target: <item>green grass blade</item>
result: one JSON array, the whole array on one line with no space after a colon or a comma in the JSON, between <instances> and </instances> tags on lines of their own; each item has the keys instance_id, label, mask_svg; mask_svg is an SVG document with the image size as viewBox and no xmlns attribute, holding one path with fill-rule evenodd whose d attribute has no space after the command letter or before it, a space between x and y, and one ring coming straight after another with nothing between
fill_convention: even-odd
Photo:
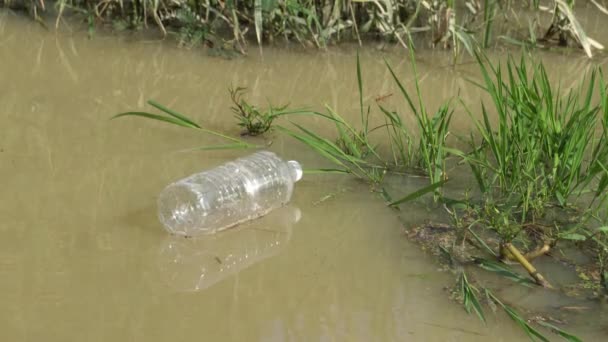
<instances>
[{"instance_id":1,"label":"green grass blade","mask_svg":"<svg viewBox=\"0 0 608 342\"><path fill-rule=\"evenodd\" d=\"M414 113L418 113L418 111L415 106L409 94L405 89L403 85L393 70L389 63L385 59L385 63L388 69L401 92L410 107Z\"/></svg>"},{"instance_id":2,"label":"green grass blade","mask_svg":"<svg viewBox=\"0 0 608 342\"><path fill-rule=\"evenodd\" d=\"M601 240L593 236L592 235L591 239L600 246L605 249L608 250L608 244L607 244Z\"/></svg>"},{"instance_id":3,"label":"green grass blade","mask_svg":"<svg viewBox=\"0 0 608 342\"><path fill-rule=\"evenodd\" d=\"M382 187L381 191L381 195L386 202L389 203L393 202L393 198L392 197L388 192L385 187Z\"/></svg>"},{"instance_id":4,"label":"green grass blade","mask_svg":"<svg viewBox=\"0 0 608 342\"><path fill-rule=\"evenodd\" d=\"M533 281L513 271L507 266L503 264L494 261L481 258L476 258L475 261L478 266L488 271L493 272L504 277L522 285L531 287L535 285Z\"/></svg>"},{"instance_id":5,"label":"green grass blade","mask_svg":"<svg viewBox=\"0 0 608 342\"><path fill-rule=\"evenodd\" d=\"M550 329L554 332L562 337L568 341L573 342L582 342L582 340L576 336L569 333L563 330L556 326L546 322L538 320L537 323L540 325Z\"/></svg>"},{"instance_id":6,"label":"green grass blade","mask_svg":"<svg viewBox=\"0 0 608 342\"><path fill-rule=\"evenodd\" d=\"M347 165L338 158L335 155L328 151L327 147L324 142L285 128L278 126L276 127L281 130L288 135L303 143L311 148L316 151L327 159L336 164L347 169Z\"/></svg>"},{"instance_id":7,"label":"green grass blade","mask_svg":"<svg viewBox=\"0 0 608 342\"><path fill-rule=\"evenodd\" d=\"M215 131L200 127L200 126L189 121L185 121L175 116L166 116L145 112L124 112L126 113L121 113L114 116L111 119L128 116L133 116L156 120L170 123L179 126L183 127L196 129L203 132L225 139L231 141L235 143L234 145L241 145L248 148L251 147L255 147L255 145L252 145L244 141Z\"/></svg>"},{"instance_id":8,"label":"green grass blade","mask_svg":"<svg viewBox=\"0 0 608 342\"><path fill-rule=\"evenodd\" d=\"M471 169L478 185L481 192L483 194L487 192L487 187L484 180L484 177L482 176L480 168L476 165L472 163L469 163Z\"/></svg>"},{"instance_id":9,"label":"green grass blade","mask_svg":"<svg viewBox=\"0 0 608 342\"><path fill-rule=\"evenodd\" d=\"M202 128L200 126L187 117L158 103L150 99L147 103L154 107L174 117L179 120L183 121L183 122L188 124L193 127L200 128Z\"/></svg>"},{"instance_id":10,"label":"green grass blade","mask_svg":"<svg viewBox=\"0 0 608 342\"><path fill-rule=\"evenodd\" d=\"M608 187L608 167L605 166L600 160L596 160L596 164L600 166L600 167L604 172L604 173L601 178L596 191L596 197L601 195Z\"/></svg>"},{"instance_id":11,"label":"green grass blade","mask_svg":"<svg viewBox=\"0 0 608 342\"><path fill-rule=\"evenodd\" d=\"M548 338L547 338L541 333L537 330L533 328L530 324L513 309L510 307L505 305L501 305L503 309L509 316L513 320L520 326L532 341L536 341L536 338L544 342L550 342Z\"/></svg>"},{"instance_id":12,"label":"green grass blade","mask_svg":"<svg viewBox=\"0 0 608 342\"><path fill-rule=\"evenodd\" d=\"M590 106L592 98L596 84L596 70L592 70L590 80L589 78L589 83L588 88L586 93L586 97L584 101L583 108L587 108L586 109L590 108Z\"/></svg>"},{"instance_id":13,"label":"green grass blade","mask_svg":"<svg viewBox=\"0 0 608 342\"><path fill-rule=\"evenodd\" d=\"M338 114L334 112L331 108L327 107L328 110L333 117L336 118L335 125L338 132L338 136L339 138L348 150L349 154L351 154L358 158L362 157L362 154L355 140L358 135L355 130L346 123Z\"/></svg>"},{"instance_id":14,"label":"green grass blade","mask_svg":"<svg viewBox=\"0 0 608 342\"><path fill-rule=\"evenodd\" d=\"M334 121L336 121L336 119L330 116L323 113L318 112L305 109L295 109L291 110L284 110L276 111L272 113L272 117L275 118L280 116L291 115L297 115L320 116L327 119Z\"/></svg>"},{"instance_id":15,"label":"green grass blade","mask_svg":"<svg viewBox=\"0 0 608 342\"><path fill-rule=\"evenodd\" d=\"M197 127L178 119L161 115L144 112L126 112L115 115L110 119L115 119L120 117L131 116L141 117L170 123L178 126L190 128L197 128Z\"/></svg>"},{"instance_id":16,"label":"green grass blade","mask_svg":"<svg viewBox=\"0 0 608 342\"><path fill-rule=\"evenodd\" d=\"M475 239L489 254L495 256L493 257L498 257L497 253L485 243L486 242L473 231L472 226L476 223L473 223L467 227L467 230Z\"/></svg>"},{"instance_id":17,"label":"green grass blade","mask_svg":"<svg viewBox=\"0 0 608 342\"><path fill-rule=\"evenodd\" d=\"M389 206L394 206L402 204L409 201L414 200L422 196L439 188L445 184L448 180L446 179L432 184L414 192L409 194L406 196L400 199L393 202L389 203Z\"/></svg>"},{"instance_id":18,"label":"green grass blade","mask_svg":"<svg viewBox=\"0 0 608 342\"><path fill-rule=\"evenodd\" d=\"M293 122L292 124L311 137L322 144L327 152L331 152L333 154L341 157L347 160L357 164L366 164L365 161L356 157L347 155L342 149L332 142L327 139L323 138L310 130L305 128L302 126Z\"/></svg>"},{"instance_id":19,"label":"green grass blade","mask_svg":"<svg viewBox=\"0 0 608 342\"><path fill-rule=\"evenodd\" d=\"M304 138L304 140L300 139L299 140L305 143L319 152L323 152L325 156L335 162L337 161L340 166L353 170L353 167L356 168L364 175L369 175L362 166L369 165L366 161L357 157L346 154L342 149L335 144L298 124L292 122L292 124L298 128L313 140ZM352 167L346 167L344 161L351 163ZM285 131L289 133L289 129L281 128ZM291 132L294 137L293 132ZM301 138L304 137L300 135Z\"/></svg>"},{"instance_id":20,"label":"green grass blade","mask_svg":"<svg viewBox=\"0 0 608 342\"><path fill-rule=\"evenodd\" d=\"M606 84L604 80L604 76L602 71L600 68L599 73L600 74L599 81L600 104L601 111L603 112L603 115L604 133L606 133L606 129L608 128L608 99L607 88Z\"/></svg>"},{"instance_id":21,"label":"green grass blade","mask_svg":"<svg viewBox=\"0 0 608 342\"><path fill-rule=\"evenodd\" d=\"M297 124L292 123L304 133L296 132L281 126L276 126L276 128L308 146L335 164L352 173L359 176L357 173L353 172L353 169L346 164L350 162L361 171L365 173L361 166L357 163L359 159L350 158L343 153L340 148L336 146L328 140L321 137L301 126Z\"/></svg>"},{"instance_id":22,"label":"green grass blade","mask_svg":"<svg viewBox=\"0 0 608 342\"><path fill-rule=\"evenodd\" d=\"M476 294L479 291L469 283L465 273L461 271L459 281L461 291L461 295L463 300L463 304L468 314L473 310L482 322L486 322L485 316ZM452 257L447 253L450 258Z\"/></svg>"},{"instance_id":23,"label":"green grass blade","mask_svg":"<svg viewBox=\"0 0 608 342\"><path fill-rule=\"evenodd\" d=\"M517 323L528 336L532 341L540 340L544 342L549 342L549 340L541 333L528 324L526 319L521 316L512 308L504 304L493 294L486 288L486 294L489 298L500 306L511 319Z\"/></svg>"},{"instance_id":24,"label":"green grass blade","mask_svg":"<svg viewBox=\"0 0 608 342\"><path fill-rule=\"evenodd\" d=\"M367 121L363 119L365 118L364 112L363 101L363 90L361 69L360 62L359 53L357 50L356 59L357 80L359 95L360 115L363 122L364 127L367 132Z\"/></svg>"},{"instance_id":25,"label":"green grass blade","mask_svg":"<svg viewBox=\"0 0 608 342\"><path fill-rule=\"evenodd\" d=\"M558 234L558 239L564 240L575 241L586 241L587 239L588 238L584 235L576 233L565 233L561 234Z\"/></svg>"}]
</instances>

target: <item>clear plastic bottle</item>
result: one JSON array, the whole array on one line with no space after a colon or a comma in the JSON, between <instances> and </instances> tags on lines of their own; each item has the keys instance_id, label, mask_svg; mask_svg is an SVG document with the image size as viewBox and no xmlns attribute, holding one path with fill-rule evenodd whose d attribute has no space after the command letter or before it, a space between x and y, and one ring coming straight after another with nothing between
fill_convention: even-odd
<instances>
[{"instance_id":1,"label":"clear plastic bottle","mask_svg":"<svg viewBox=\"0 0 608 342\"><path fill-rule=\"evenodd\" d=\"M266 214L271 211L288 203L291 198L295 182L302 178L302 168L297 161L284 161L275 154L268 151L260 151L246 157L240 158L207 171L195 174L167 186L161 193L158 200L159 218L167 230L174 234L188 236L213 233Z\"/></svg>"}]
</instances>

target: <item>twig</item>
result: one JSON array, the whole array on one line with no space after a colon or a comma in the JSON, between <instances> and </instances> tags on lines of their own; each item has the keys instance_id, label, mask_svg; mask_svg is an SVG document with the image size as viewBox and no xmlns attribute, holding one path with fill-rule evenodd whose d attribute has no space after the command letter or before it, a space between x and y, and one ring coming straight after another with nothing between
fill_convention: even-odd
<instances>
[{"instance_id":1,"label":"twig","mask_svg":"<svg viewBox=\"0 0 608 342\"><path fill-rule=\"evenodd\" d=\"M538 284L546 288L553 289L553 288L550 284L535 268L521 253L517 248L510 243L506 243L503 245L506 250L510 252L513 256L524 268L537 283Z\"/></svg>"}]
</instances>

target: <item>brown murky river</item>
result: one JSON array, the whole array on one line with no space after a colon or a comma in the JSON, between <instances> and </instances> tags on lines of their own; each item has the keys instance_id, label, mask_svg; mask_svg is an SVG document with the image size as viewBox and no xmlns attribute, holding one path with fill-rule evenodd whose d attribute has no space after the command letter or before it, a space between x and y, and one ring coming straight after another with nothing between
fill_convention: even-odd
<instances>
[{"instance_id":1,"label":"brown murky river","mask_svg":"<svg viewBox=\"0 0 608 342\"><path fill-rule=\"evenodd\" d=\"M86 31L75 27L48 32L24 18L0 11L0 196L0 341L490 341L514 341L528 338L502 312L488 313L487 326L450 299L445 287L454 284L454 274L439 271L435 261L403 237L403 224L418 222L436 215L422 206L405 208L401 221L368 186L347 177L308 174L297 184L292 204L256 221L208 238L188 239L169 237L156 218L156 196L167 183L247 153L243 151L204 152L183 150L219 141L194 131L139 119L108 120L113 114L131 110L152 110L144 103L150 98L187 114L208 127L238 135L226 89L231 85L248 87L250 101L321 108L325 102L347 118L356 119L358 115L354 50L347 46L324 53L266 48L261 56L254 48L249 57L230 60L208 56L199 50L177 49L173 43L126 37L86 36ZM473 64L451 69L449 53L433 52L418 55L422 90L431 109L459 91L465 100L475 104L481 94L465 80L477 71ZM411 87L411 71L401 51L384 53L369 48L361 56L367 101L397 91L381 59L385 55ZM592 304L589 310L569 317L566 329L590 341L606 340L607 308ZM591 65L580 52L565 55L555 53L542 55L551 70L559 69L563 81L575 80ZM323 166L323 161L297 142L272 133L270 149L289 159L299 159L308 169ZM566 305L570 302L532 290L507 290L515 302L537 301L539 307ZM424 179L398 182L399 191L406 193L424 184ZM467 122L459 111L454 129L465 129ZM396 95L386 101L405 108ZM330 132L331 127L317 127L320 132Z\"/></svg>"}]
</instances>

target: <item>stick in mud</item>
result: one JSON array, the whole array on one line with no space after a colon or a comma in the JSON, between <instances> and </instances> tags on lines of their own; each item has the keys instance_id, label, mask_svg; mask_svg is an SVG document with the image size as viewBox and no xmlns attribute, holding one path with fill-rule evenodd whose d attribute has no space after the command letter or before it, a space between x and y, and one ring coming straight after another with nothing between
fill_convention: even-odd
<instances>
[{"instance_id":1,"label":"stick in mud","mask_svg":"<svg viewBox=\"0 0 608 342\"><path fill-rule=\"evenodd\" d=\"M538 284L546 288L553 289L551 285L535 268L521 253L517 248L510 243L505 243L503 246L524 268L536 282Z\"/></svg>"}]
</instances>

